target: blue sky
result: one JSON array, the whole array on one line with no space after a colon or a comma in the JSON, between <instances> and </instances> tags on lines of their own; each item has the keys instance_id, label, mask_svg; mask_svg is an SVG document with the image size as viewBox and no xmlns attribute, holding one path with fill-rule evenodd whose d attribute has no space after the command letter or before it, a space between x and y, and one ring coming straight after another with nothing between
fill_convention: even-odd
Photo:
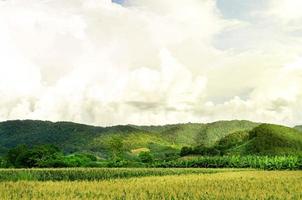
<instances>
[{"instance_id":1,"label":"blue sky","mask_svg":"<svg viewBox=\"0 0 302 200\"><path fill-rule=\"evenodd\" d=\"M267 2L266 0L257 0L259 1L251 0L217 0L217 6L220 10L224 17L229 18L248 19L249 19L249 13L252 11L263 9L263 8Z\"/></svg>"},{"instance_id":2,"label":"blue sky","mask_svg":"<svg viewBox=\"0 0 302 200\"><path fill-rule=\"evenodd\" d=\"M112 0L112 2L122 4L124 1L125 0Z\"/></svg>"},{"instance_id":3,"label":"blue sky","mask_svg":"<svg viewBox=\"0 0 302 200\"><path fill-rule=\"evenodd\" d=\"M227 18L231 19L231 18L235 19L248 20L250 19L249 13L252 11L259 10L263 9L267 3L267 0L257 0L259 1L251 0L216 0L216 2L217 6L224 17ZM112 0L112 2L120 4L124 4L125 0Z\"/></svg>"}]
</instances>

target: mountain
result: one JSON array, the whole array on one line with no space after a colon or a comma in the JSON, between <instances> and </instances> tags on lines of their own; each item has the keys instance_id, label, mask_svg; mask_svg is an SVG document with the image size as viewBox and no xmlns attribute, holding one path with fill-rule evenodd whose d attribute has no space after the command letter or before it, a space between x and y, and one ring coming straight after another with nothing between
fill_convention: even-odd
<instances>
[{"instance_id":1,"label":"mountain","mask_svg":"<svg viewBox=\"0 0 302 200\"><path fill-rule=\"evenodd\" d=\"M258 155L302 155L302 136L301 132L293 128L278 125L268 124L261 124L253 129L252 131L246 132L241 132L236 134L232 134L223 139L219 142L226 141L225 144L228 144L230 148L227 150L229 154L234 154L245 155L249 154Z\"/></svg>"},{"instance_id":2,"label":"mountain","mask_svg":"<svg viewBox=\"0 0 302 200\"><path fill-rule=\"evenodd\" d=\"M66 153L81 152L92 152L97 154L101 157L106 157L110 152L110 143L113 138L119 138L122 142L124 152L137 153L141 150L148 150L159 156L165 154L179 151L182 146L195 146L201 144L212 146L222 138L236 131L249 131L260 124L254 122L234 120L235 121L222 121L206 124L191 123L159 126L139 126L131 125L104 127L91 126L69 122L55 122L32 120L16 120L14 121L0 122L0 154L5 154L7 150L20 144L25 144L29 146L43 144L53 144L64 150Z\"/></svg>"},{"instance_id":3,"label":"mountain","mask_svg":"<svg viewBox=\"0 0 302 200\"><path fill-rule=\"evenodd\" d=\"M243 120L233 120L231 121L219 121L211 123L205 124L200 124L192 123L171 125L159 126L135 126L135 128L146 131L154 133L158 133L164 138L175 144L183 146L188 145L197 145L202 144L208 146L212 146L218 141L222 138L234 132L246 130L247 131L251 130L260 124L252 122Z\"/></svg>"},{"instance_id":4,"label":"mountain","mask_svg":"<svg viewBox=\"0 0 302 200\"><path fill-rule=\"evenodd\" d=\"M41 121L25 120L23 121L18 120L14 121L8 121L0 123L0 146L2 150L5 149L14 147L20 144L32 145L45 144L54 144L68 152L76 151L80 148L85 144L87 140L95 138L98 134L103 132L106 130L100 127L96 127L73 123L67 122L60 122L54 123L47 121Z\"/></svg>"},{"instance_id":5,"label":"mountain","mask_svg":"<svg viewBox=\"0 0 302 200\"><path fill-rule=\"evenodd\" d=\"M262 124L243 120L221 121L206 124L196 123L177 124L160 126L147 126L123 125L108 127L100 127L74 123L70 122L55 122L32 120L15 120L15 121L0 122L0 155L4 155L9 149L21 144L25 144L29 146L44 144L54 144L68 154L78 152L89 152L99 156L101 158L108 158L112 153L112 145L118 146L118 150L122 152L124 157L130 158L135 157L142 151L150 151L156 158L163 158L170 155L174 155L179 153L181 148L185 146L190 147L198 147L212 149L217 149L225 155L247 155L251 154L266 155L284 155L301 154L302 150L302 135L300 127L291 128L283 126L268 124Z\"/></svg>"}]
</instances>

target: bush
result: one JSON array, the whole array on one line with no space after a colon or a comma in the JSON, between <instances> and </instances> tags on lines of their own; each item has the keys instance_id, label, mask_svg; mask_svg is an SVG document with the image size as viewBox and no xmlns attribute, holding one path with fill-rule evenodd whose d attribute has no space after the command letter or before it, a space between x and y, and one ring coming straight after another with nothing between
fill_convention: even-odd
<instances>
[{"instance_id":1,"label":"bush","mask_svg":"<svg viewBox=\"0 0 302 200\"><path fill-rule=\"evenodd\" d=\"M120 158L116 158L118 159L114 159L109 161L108 160L107 167L128 167L129 164L128 161L125 160Z\"/></svg>"},{"instance_id":2,"label":"bush","mask_svg":"<svg viewBox=\"0 0 302 200\"><path fill-rule=\"evenodd\" d=\"M153 161L153 157L151 153L149 152L145 152L147 151L143 152L140 152L139 155L138 155L141 161L141 162L146 163L151 163Z\"/></svg>"},{"instance_id":3,"label":"bush","mask_svg":"<svg viewBox=\"0 0 302 200\"><path fill-rule=\"evenodd\" d=\"M0 159L0 168L4 168L7 167L7 164L5 159L1 158Z\"/></svg>"},{"instance_id":4,"label":"bush","mask_svg":"<svg viewBox=\"0 0 302 200\"><path fill-rule=\"evenodd\" d=\"M27 168L39 167L40 168L55 167L53 168L64 167L80 167L85 166L89 163L97 161L97 158L93 155L85 153L80 153L64 156L62 152L56 147L52 145L41 145L30 148L24 145L21 145L16 147L9 150L6 157L7 165L6 167Z\"/></svg>"},{"instance_id":5,"label":"bush","mask_svg":"<svg viewBox=\"0 0 302 200\"><path fill-rule=\"evenodd\" d=\"M202 145L200 145L193 148L193 154L207 156L215 156L219 155L217 156L221 155L221 151L215 147L206 147Z\"/></svg>"},{"instance_id":6,"label":"bush","mask_svg":"<svg viewBox=\"0 0 302 200\"><path fill-rule=\"evenodd\" d=\"M193 149L194 148L190 147L184 146L186 147L182 147L180 152L180 156L185 156L189 155L193 153Z\"/></svg>"},{"instance_id":7,"label":"bush","mask_svg":"<svg viewBox=\"0 0 302 200\"><path fill-rule=\"evenodd\" d=\"M9 164L11 166L19 168L25 168L40 167L44 165L44 163L50 160L56 159L56 158L61 156L62 154L58 148L53 145L41 145L35 146L32 148L28 148L28 147L24 145L20 145L16 147L9 150L6 156L7 161Z\"/></svg>"}]
</instances>

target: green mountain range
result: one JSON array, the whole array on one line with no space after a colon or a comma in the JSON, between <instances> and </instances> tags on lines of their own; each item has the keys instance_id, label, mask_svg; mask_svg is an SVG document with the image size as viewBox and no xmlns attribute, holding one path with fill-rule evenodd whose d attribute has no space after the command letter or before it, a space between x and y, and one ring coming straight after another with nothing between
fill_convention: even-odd
<instances>
[{"instance_id":1,"label":"green mountain range","mask_svg":"<svg viewBox=\"0 0 302 200\"><path fill-rule=\"evenodd\" d=\"M302 127L291 128L277 125L254 123L256 122L234 120L232 121L220 121L212 123L202 124L193 123L157 126L140 126L130 125L106 127L101 127L91 126L69 122L56 122L29 120L15 120L15 121L0 122L0 155L4 155L9 149L21 144L25 144L29 146L44 144L53 144L64 150L65 153L86 152L92 153L102 158L106 158L112 154L112 145L119 145L118 149L123 152L124 156L134 156L143 151L151 152L155 156L159 158L178 152L179 153L182 147L196 147L201 146L205 148L216 148L225 154L247 155L248 154L273 155L286 155L297 154L302 155Z\"/></svg>"}]
</instances>

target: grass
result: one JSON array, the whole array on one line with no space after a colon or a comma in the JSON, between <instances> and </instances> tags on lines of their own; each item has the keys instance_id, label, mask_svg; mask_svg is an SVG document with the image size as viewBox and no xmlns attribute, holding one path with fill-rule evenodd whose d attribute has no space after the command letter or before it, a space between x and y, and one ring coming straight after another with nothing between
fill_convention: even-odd
<instances>
[{"instance_id":1,"label":"grass","mask_svg":"<svg viewBox=\"0 0 302 200\"><path fill-rule=\"evenodd\" d=\"M0 182L0 197L2 200L13 199L21 199L25 200L30 199L96 199L125 199L134 200L139 199L144 200L171 199L222 199L226 200L231 199L242 199L246 200L253 199L278 199L282 200L291 199L302 199L302 190L301 186L302 180L302 171L242 171L232 172L226 172L207 174L198 174L172 175L159 177L155 176L147 177L124 179L118 179L98 181L54 182L50 181L44 182L32 181L4 182Z\"/></svg>"}]
</instances>

